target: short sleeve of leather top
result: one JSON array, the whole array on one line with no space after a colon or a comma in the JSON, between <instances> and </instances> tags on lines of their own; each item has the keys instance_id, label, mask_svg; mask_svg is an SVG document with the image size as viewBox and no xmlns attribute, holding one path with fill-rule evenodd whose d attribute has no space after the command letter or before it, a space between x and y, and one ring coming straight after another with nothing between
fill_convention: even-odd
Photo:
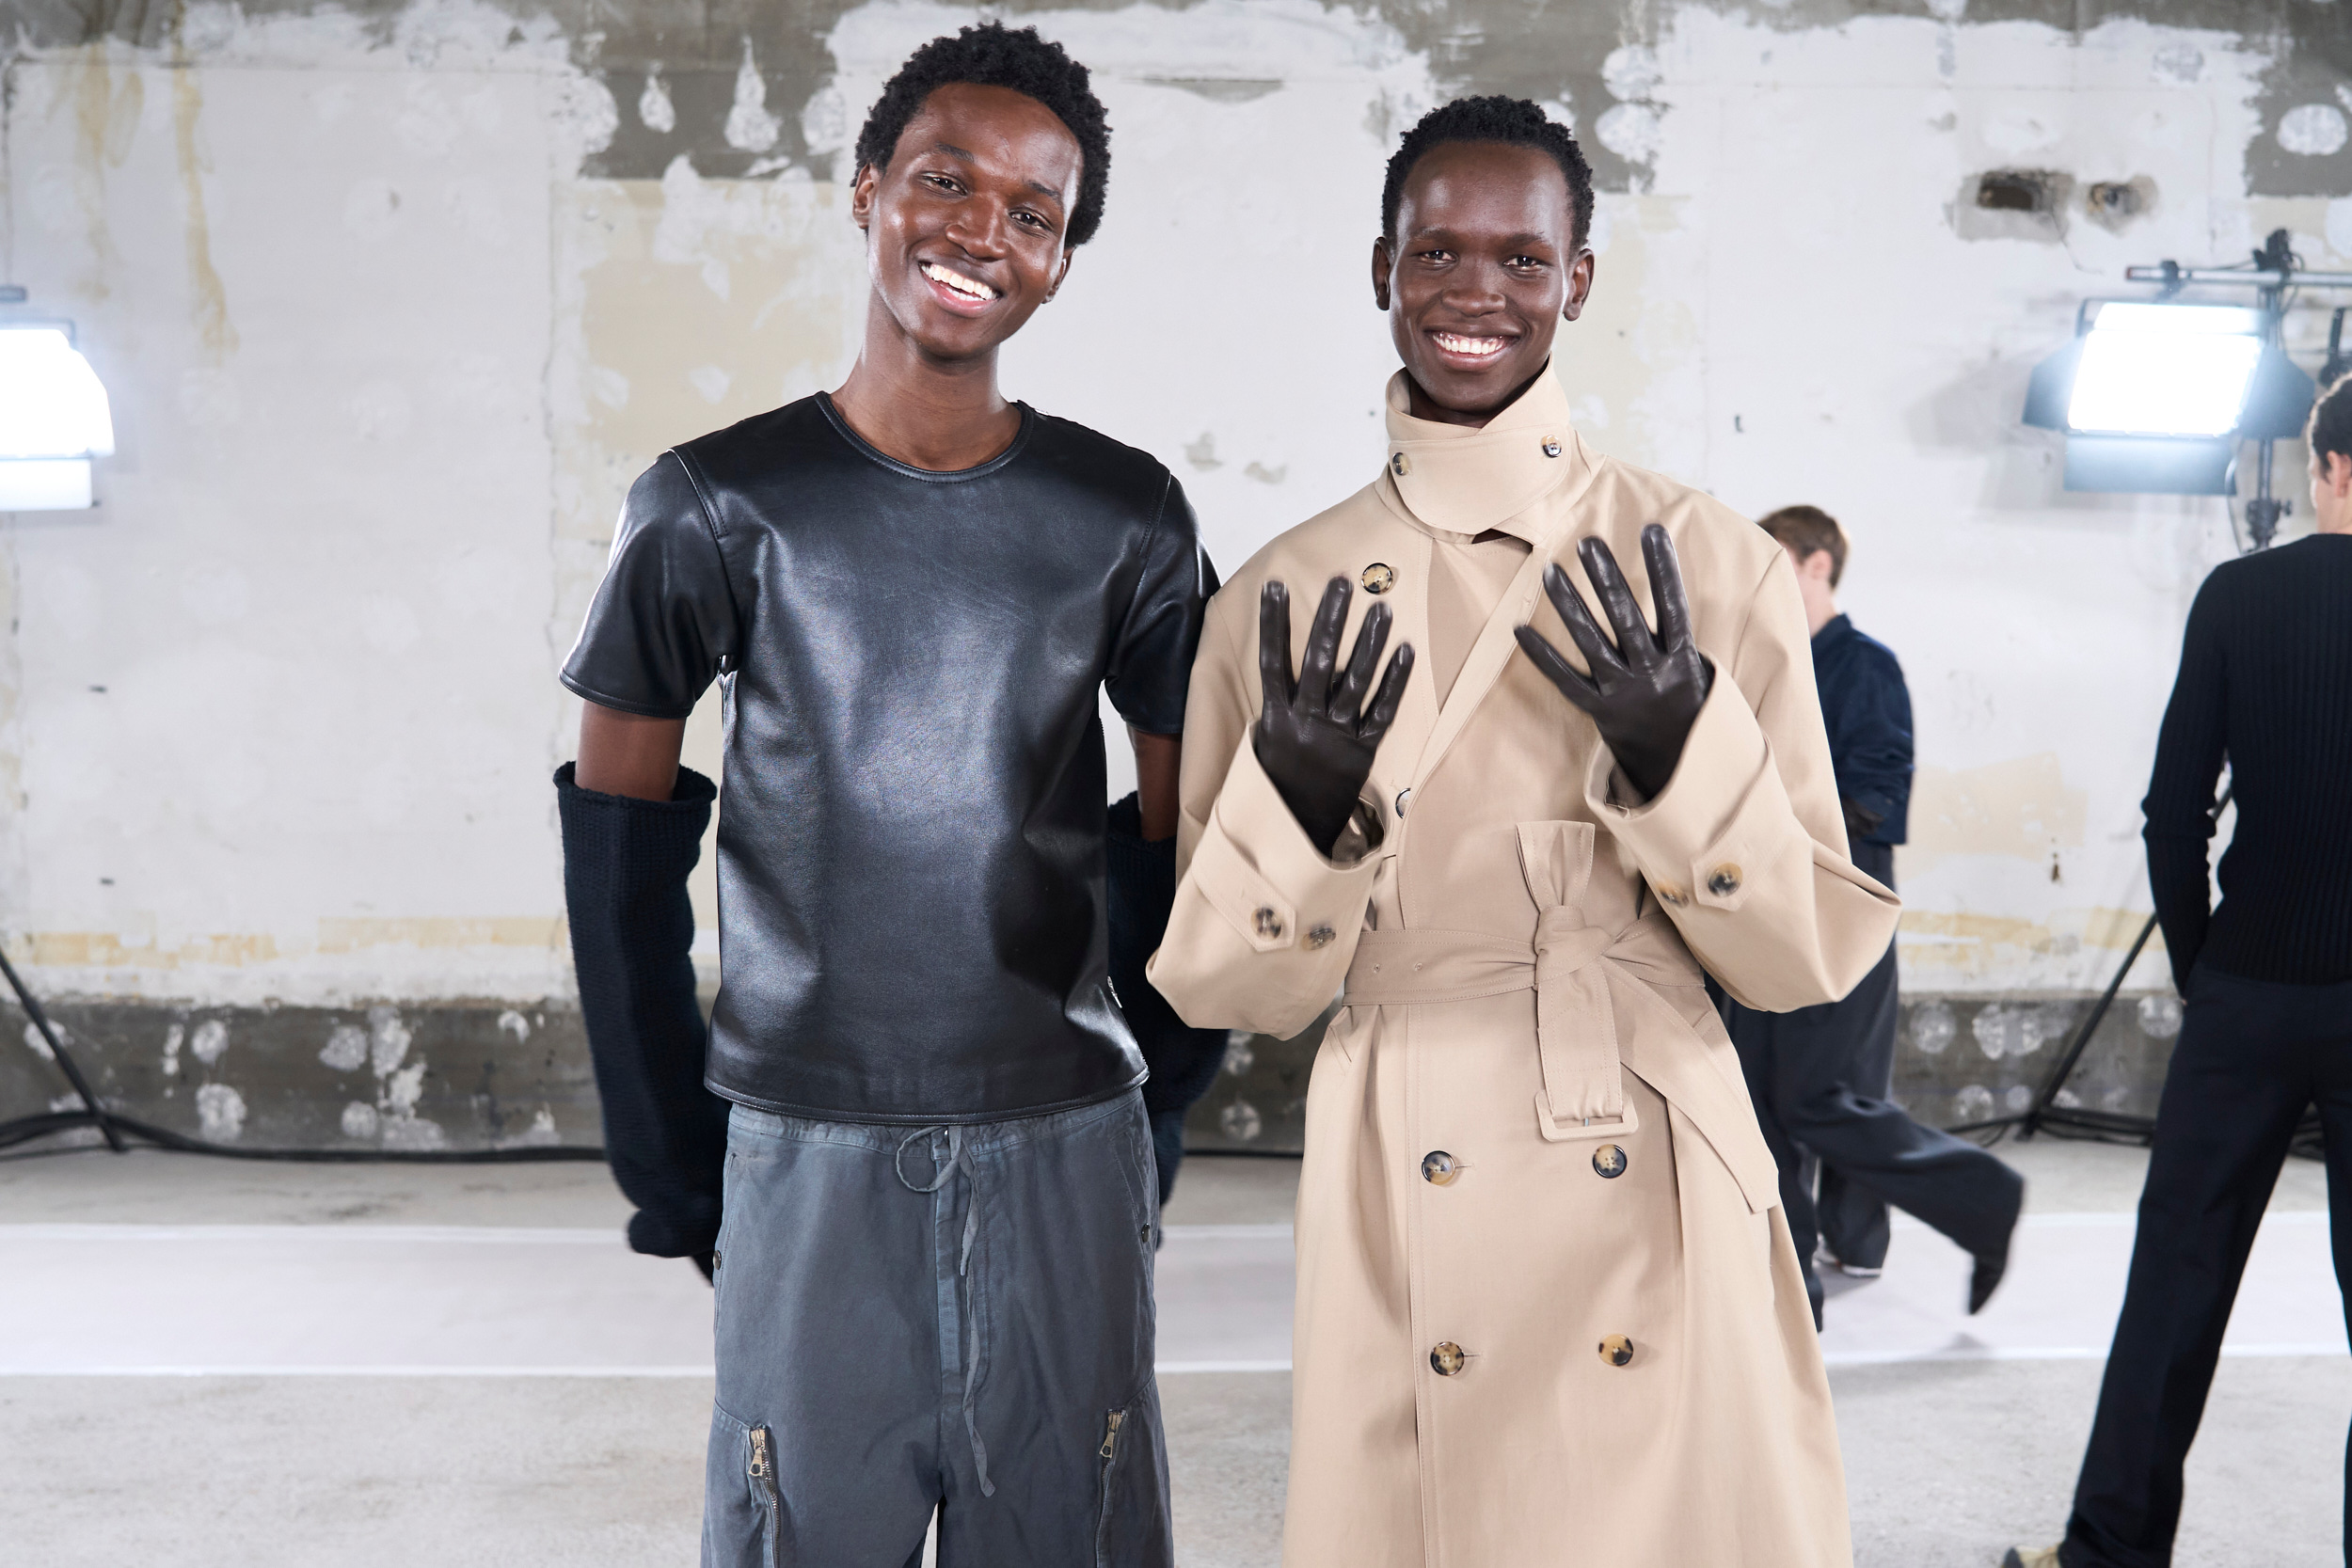
<instances>
[{"instance_id":1,"label":"short sleeve of leather top","mask_svg":"<svg viewBox=\"0 0 2352 1568\"><path fill-rule=\"evenodd\" d=\"M942 474L900 465L860 440L821 394L666 452L631 488L604 578L561 678L582 698L630 713L682 719L713 679L723 680L726 740L718 841L723 983L713 1018L707 1081L716 1093L765 1110L833 1119L926 1124L995 1119L1095 1102L1137 1084L1144 1065L1108 989L1104 906L1105 775L1097 689L1139 731L1178 734L1212 572L1181 487L1156 460L1075 424L1027 410L1009 450L978 467Z\"/></svg>"}]
</instances>

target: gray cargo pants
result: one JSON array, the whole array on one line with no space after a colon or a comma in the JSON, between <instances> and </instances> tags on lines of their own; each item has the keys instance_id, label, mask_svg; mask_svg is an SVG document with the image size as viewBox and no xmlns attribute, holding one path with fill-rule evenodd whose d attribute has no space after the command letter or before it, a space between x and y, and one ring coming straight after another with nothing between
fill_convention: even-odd
<instances>
[{"instance_id":1,"label":"gray cargo pants","mask_svg":"<svg viewBox=\"0 0 2352 1568\"><path fill-rule=\"evenodd\" d=\"M1172 1562L1167 1465L1153 1375L1152 1257L1157 1204L1152 1148L1139 1092L1042 1117L929 1129L812 1121L735 1107L731 1117L716 1296L717 1391L707 1466L703 1568L912 1568L935 1507L940 1509L938 1568L1168 1568Z\"/></svg>"}]
</instances>

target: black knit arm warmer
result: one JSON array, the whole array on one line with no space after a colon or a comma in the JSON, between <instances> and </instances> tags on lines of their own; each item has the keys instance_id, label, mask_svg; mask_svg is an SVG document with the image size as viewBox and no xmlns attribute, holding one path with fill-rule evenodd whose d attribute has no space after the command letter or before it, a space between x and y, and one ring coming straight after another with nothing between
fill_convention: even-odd
<instances>
[{"instance_id":1,"label":"black knit arm warmer","mask_svg":"<svg viewBox=\"0 0 2352 1568\"><path fill-rule=\"evenodd\" d=\"M581 1006L602 1106L606 1154L620 1189L638 1209L627 1230L632 1249L660 1257L691 1257L713 1249L720 1226L728 1105L704 1086L706 1038L691 957L694 923L686 887L718 791L709 779L683 768L668 803L582 790L568 762L555 773L564 844L565 897Z\"/></svg>"},{"instance_id":2,"label":"black knit arm warmer","mask_svg":"<svg viewBox=\"0 0 2352 1568\"><path fill-rule=\"evenodd\" d=\"M1147 979L1146 965L1165 935L1176 891L1175 839L1143 840L1138 798L1131 794L1109 807L1106 834L1109 965L1112 983L1150 1071L1143 1089L1146 1110L1154 1114L1186 1109L1210 1088L1223 1062L1229 1032L1191 1028Z\"/></svg>"}]
</instances>

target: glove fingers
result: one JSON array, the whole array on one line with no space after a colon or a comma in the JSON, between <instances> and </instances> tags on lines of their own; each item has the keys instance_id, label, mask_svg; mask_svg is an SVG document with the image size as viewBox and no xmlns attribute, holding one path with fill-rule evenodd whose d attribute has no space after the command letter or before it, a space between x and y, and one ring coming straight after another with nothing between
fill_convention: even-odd
<instances>
[{"instance_id":1,"label":"glove fingers","mask_svg":"<svg viewBox=\"0 0 2352 1568\"><path fill-rule=\"evenodd\" d=\"M1597 537L1589 537L1580 543L1579 553L1588 578L1613 626L1619 661L1629 668L1643 667L1654 662L1656 647L1650 629L1628 583L1607 545Z\"/></svg>"},{"instance_id":2,"label":"glove fingers","mask_svg":"<svg viewBox=\"0 0 2352 1568\"><path fill-rule=\"evenodd\" d=\"M1515 632L1518 643L1532 662L1568 700L1589 714L1597 715L1604 701L1598 689L1590 679L1579 673L1532 626L1519 626Z\"/></svg>"},{"instance_id":3,"label":"glove fingers","mask_svg":"<svg viewBox=\"0 0 2352 1568\"><path fill-rule=\"evenodd\" d=\"M1328 583L1311 626L1296 686L1297 705L1310 715L1327 713L1351 589L1344 576L1335 576Z\"/></svg>"},{"instance_id":4,"label":"glove fingers","mask_svg":"<svg viewBox=\"0 0 2352 1568\"><path fill-rule=\"evenodd\" d=\"M1359 627L1343 678L1332 697L1329 709L1331 719L1344 726L1354 727L1375 679L1390 631L1391 613L1386 605L1375 604L1368 611Z\"/></svg>"},{"instance_id":5,"label":"glove fingers","mask_svg":"<svg viewBox=\"0 0 2352 1568\"><path fill-rule=\"evenodd\" d=\"M1375 750L1398 714L1414 661L1414 653L1410 643L1401 643L1391 657L1359 733L1359 737L1366 746Z\"/></svg>"},{"instance_id":6,"label":"glove fingers","mask_svg":"<svg viewBox=\"0 0 2352 1568\"><path fill-rule=\"evenodd\" d=\"M1612 676L1626 674L1626 667L1616 649L1595 622L1563 569L1556 562L1546 568L1544 583L1546 593L1573 641L1583 656L1592 674L1587 684L1596 691L1604 673ZM1561 668L1569 669L1564 659Z\"/></svg>"},{"instance_id":7,"label":"glove fingers","mask_svg":"<svg viewBox=\"0 0 2352 1568\"><path fill-rule=\"evenodd\" d=\"M1296 692L1292 677L1290 648L1290 610L1286 585L1279 579L1266 581L1261 594L1261 634L1259 653L1263 704L1267 708L1290 706Z\"/></svg>"},{"instance_id":8,"label":"glove fingers","mask_svg":"<svg viewBox=\"0 0 2352 1568\"><path fill-rule=\"evenodd\" d=\"M1657 642L1669 652L1691 641L1690 615L1687 595L1679 573L1677 553L1664 527L1653 522L1643 530L1642 546L1658 618Z\"/></svg>"}]
</instances>

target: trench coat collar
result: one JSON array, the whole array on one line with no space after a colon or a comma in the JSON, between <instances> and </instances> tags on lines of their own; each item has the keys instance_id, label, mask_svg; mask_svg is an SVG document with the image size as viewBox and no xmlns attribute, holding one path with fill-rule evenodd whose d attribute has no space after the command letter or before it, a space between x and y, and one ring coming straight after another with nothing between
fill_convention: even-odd
<instances>
[{"instance_id":1,"label":"trench coat collar","mask_svg":"<svg viewBox=\"0 0 2352 1568\"><path fill-rule=\"evenodd\" d=\"M1409 412L1406 375L1401 369L1389 382L1386 392L1387 450L1384 490L1402 511L1424 526L1469 537L1492 529L1508 532L1540 549L1549 545L1551 529L1525 514L1551 491L1589 474L1589 463L1569 420L1565 396L1547 366L1523 393L1479 429L1418 419Z\"/></svg>"}]
</instances>

